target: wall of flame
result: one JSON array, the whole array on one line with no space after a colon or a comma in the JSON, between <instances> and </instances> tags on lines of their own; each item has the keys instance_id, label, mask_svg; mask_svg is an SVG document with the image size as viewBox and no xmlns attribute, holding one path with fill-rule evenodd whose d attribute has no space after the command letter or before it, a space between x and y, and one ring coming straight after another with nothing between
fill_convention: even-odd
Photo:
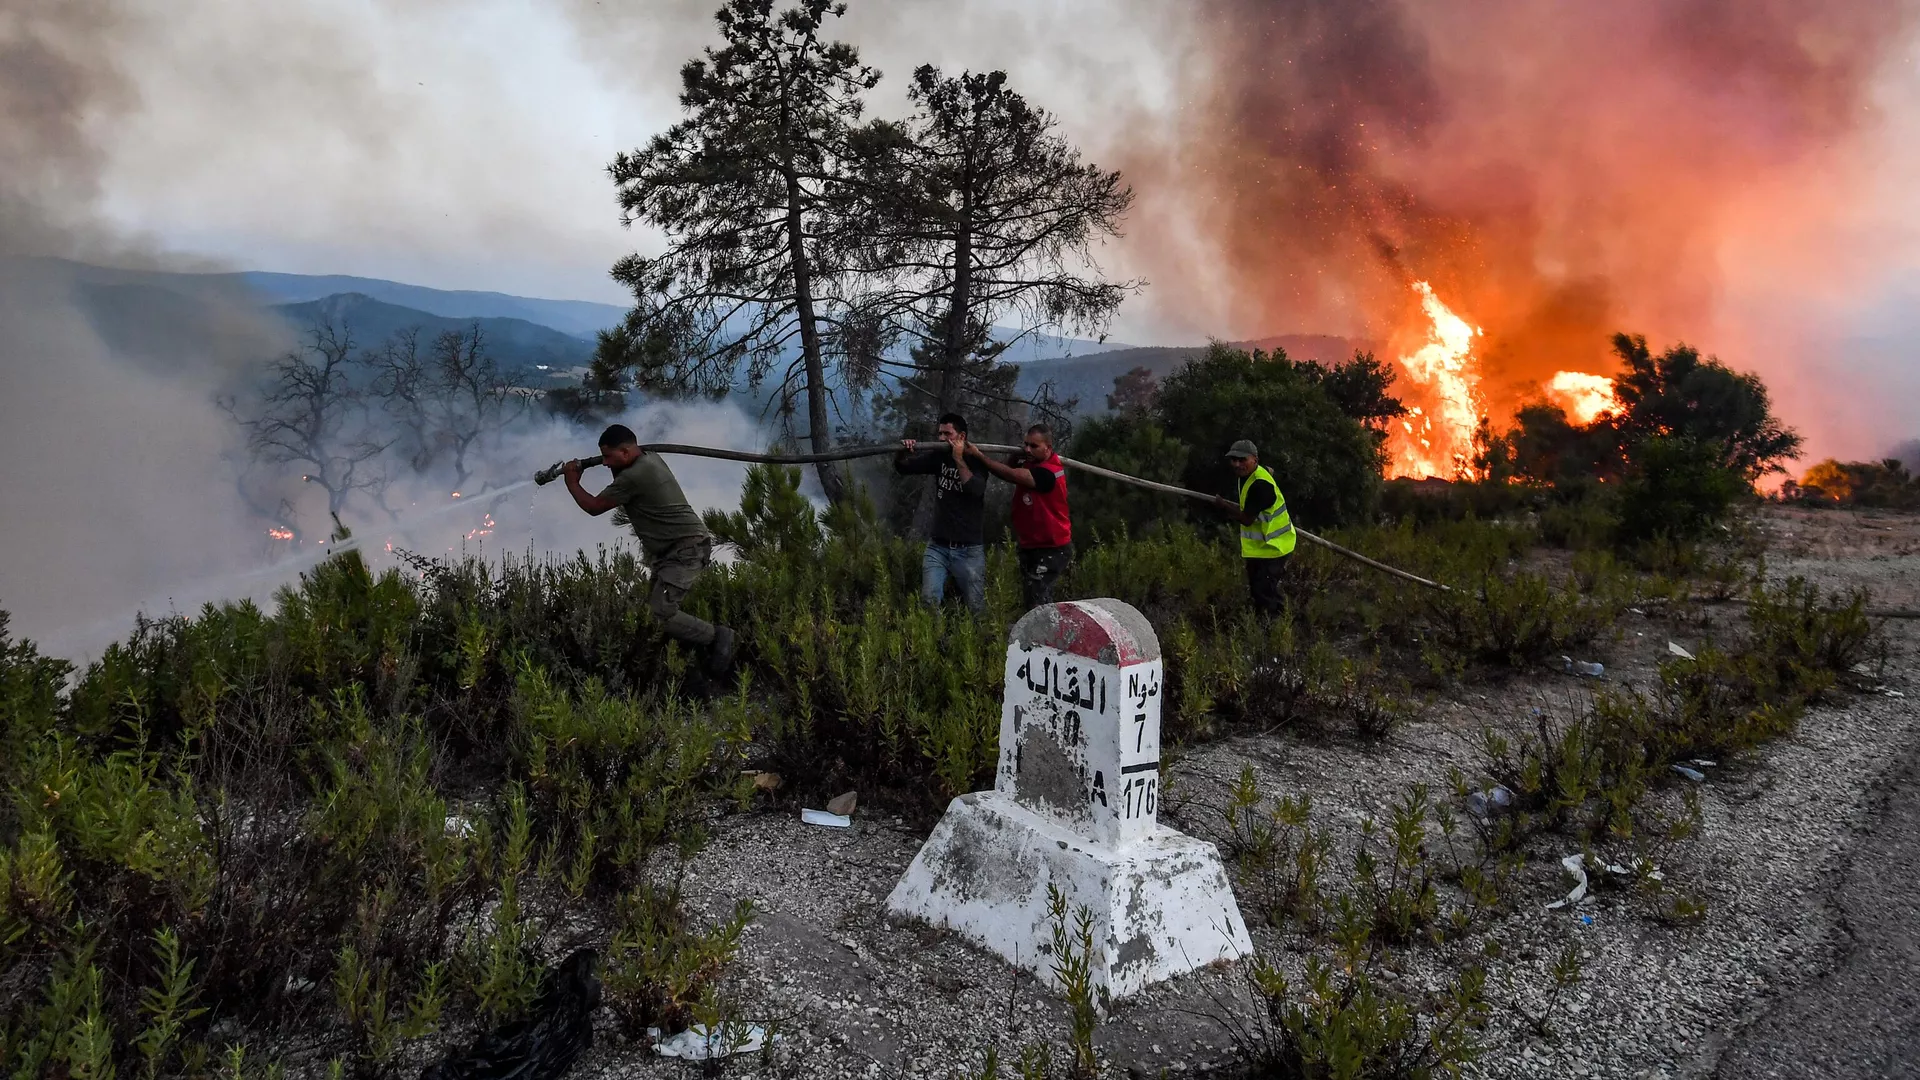
<instances>
[{"instance_id":1,"label":"wall of flame","mask_svg":"<svg viewBox=\"0 0 1920 1080\"><path fill-rule=\"evenodd\" d=\"M1915 0L1523 0L1486 6L1387 0L1196 0L1197 46L1186 106L1164 140L1136 139L1119 159L1141 195L1129 239L1155 289L1147 300L1201 332L1243 339L1284 332L1334 332L1374 341L1395 364L1434 345L1436 324L1414 282L1427 282L1449 310L1474 327L1475 394L1497 421L1543 393L1559 371L1601 377L1617 370L1608 345L1614 331L1643 332L1660 347L1683 339L1785 387L1803 370L1814 300L1920 254L1869 233L1858 208L1879 181L1867 142L1882 150L1901 141L1886 125L1886 83L1913 61ZM1727 295L1736 288L1776 302L1732 304Z\"/></svg>"}]
</instances>

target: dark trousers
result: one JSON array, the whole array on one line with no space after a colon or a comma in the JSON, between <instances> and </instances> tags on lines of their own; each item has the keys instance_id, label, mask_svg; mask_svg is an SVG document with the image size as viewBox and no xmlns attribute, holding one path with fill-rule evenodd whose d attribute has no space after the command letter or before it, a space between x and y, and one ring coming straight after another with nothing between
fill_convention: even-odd
<instances>
[{"instance_id":1,"label":"dark trousers","mask_svg":"<svg viewBox=\"0 0 1920 1080\"><path fill-rule=\"evenodd\" d=\"M681 610L680 605L700 575L712 562L712 545L710 537L688 537L660 554L648 557L653 580L649 596L649 607L654 617L661 622L667 636L691 645L708 646L714 641L716 631L714 625Z\"/></svg>"},{"instance_id":2,"label":"dark trousers","mask_svg":"<svg viewBox=\"0 0 1920 1080\"><path fill-rule=\"evenodd\" d=\"M1052 548L1021 548L1018 553L1023 589L1024 606L1027 610L1051 603L1054 586L1071 565L1073 550L1071 544Z\"/></svg>"},{"instance_id":3,"label":"dark trousers","mask_svg":"<svg viewBox=\"0 0 1920 1080\"><path fill-rule=\"evenodd\" d=\"M1270 618L1280 614L1285 606L1281 588L1286 569L1287 556L1272 558L1244 558L1253 608L1260 616Z\"/></svg>"}]
</instances>

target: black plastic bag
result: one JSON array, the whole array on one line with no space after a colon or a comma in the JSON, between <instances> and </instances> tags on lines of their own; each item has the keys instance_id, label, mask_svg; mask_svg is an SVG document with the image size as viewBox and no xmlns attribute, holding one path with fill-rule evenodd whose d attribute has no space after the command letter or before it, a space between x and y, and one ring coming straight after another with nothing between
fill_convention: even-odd
<instances>
[{"instance_id":1,"label":"black plastic bag","mask_svg":"<svg viewBox=\"0 0 1920 1080\"><path fill-rule=\"evenodd\" d=\"M596 975L597 955L592 949L580 949L543 975L541 991L529 1016L483 1034L469 1049L452 1053L423 1071L421 1080L558 1080L591 1048L593 1035L591 1013L600 1004L601 984Z\"/></svg>"}]
</instances>

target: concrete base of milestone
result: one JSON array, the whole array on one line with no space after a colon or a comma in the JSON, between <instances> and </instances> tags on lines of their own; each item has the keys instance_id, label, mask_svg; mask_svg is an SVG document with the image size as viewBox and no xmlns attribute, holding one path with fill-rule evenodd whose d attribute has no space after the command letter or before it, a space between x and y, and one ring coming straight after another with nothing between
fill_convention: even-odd
<instances>
[{"instance_id":1,"label":"concrete base of milestone","mask_svg":"<svg viewBox=\"0 0 1920 1080\"><path fill-rule=\"evenodd\" d=\"M1054 974L1053 925L1049 917L1049 885L1061 890L1075 916L1083 906L1093 913L1092 980L1114 1000L1210 963L1247 956L1253 949L1215 845L1162 827L1118 849L1106 849L1022 807L1008 794L987 790L956 798L888 899L889 912L953 930L1059 990Z\"/></svg>"}]
</instances>

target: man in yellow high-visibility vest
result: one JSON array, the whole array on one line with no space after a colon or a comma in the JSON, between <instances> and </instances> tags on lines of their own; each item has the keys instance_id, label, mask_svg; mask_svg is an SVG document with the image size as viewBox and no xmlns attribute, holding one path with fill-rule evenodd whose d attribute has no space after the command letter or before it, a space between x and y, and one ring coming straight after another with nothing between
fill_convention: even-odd
<instances>
[{"instance_id":1,"label":"man in yellow high-visibility vest","mask_svg":"<svg viewBox=\"0 0 1920 1080\"><path fill-rule=\"evenodd\" d=\"M1280 586L1287 556L1295 550L1297 538L1284 498L1270 472L1259 464L1257 448L1251 441L1243 439L1233 443L1226 456L1240 480L1236 516L1240 526L1241 553L1246 567L1253 607L1257 613L1269 617L1279 614L1284 604Z\"/></svg>"}]
</instances>

